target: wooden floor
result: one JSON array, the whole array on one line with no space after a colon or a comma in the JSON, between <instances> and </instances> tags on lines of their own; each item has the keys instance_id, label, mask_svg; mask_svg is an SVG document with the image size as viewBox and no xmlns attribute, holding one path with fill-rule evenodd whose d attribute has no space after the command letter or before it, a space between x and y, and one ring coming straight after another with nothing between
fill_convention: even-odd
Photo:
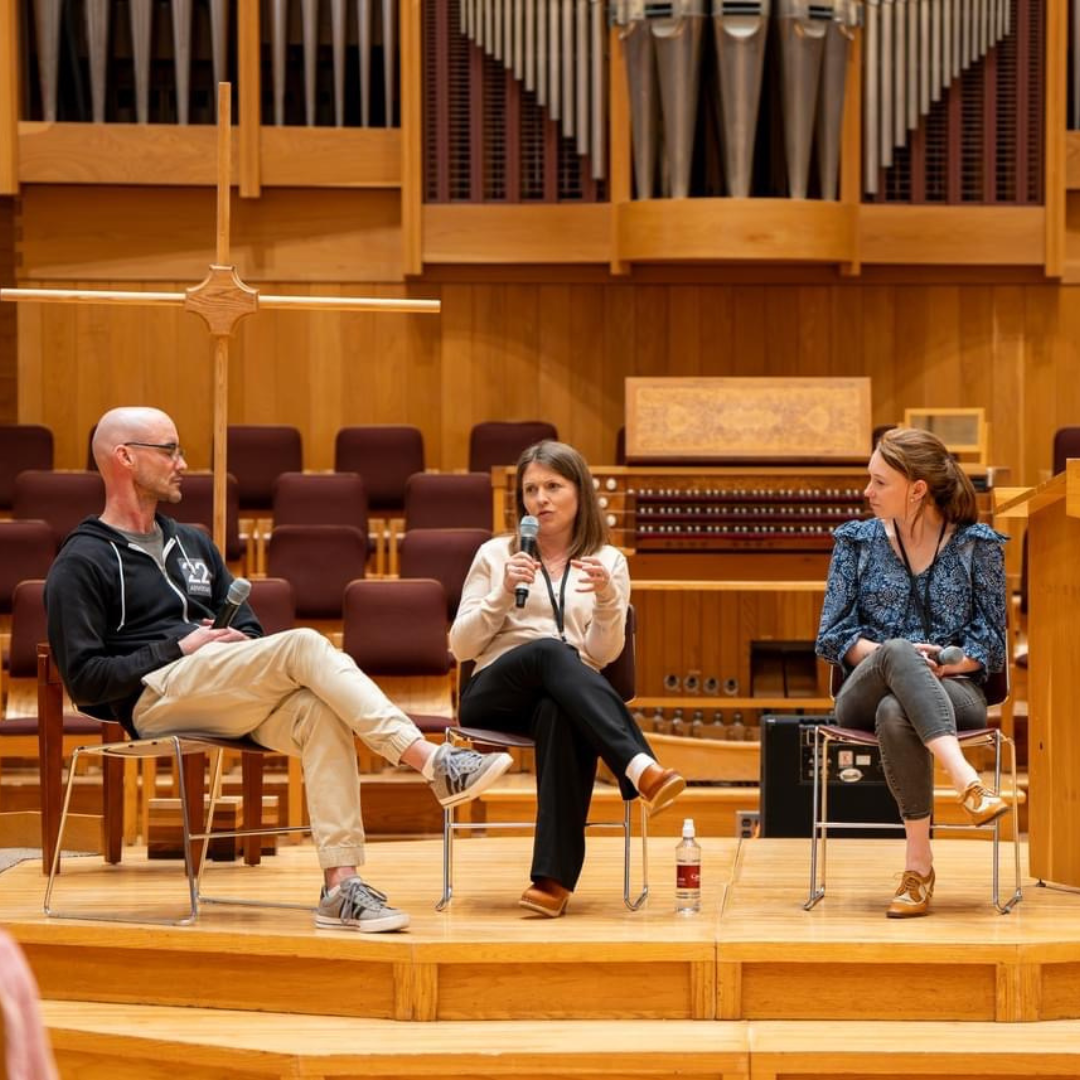
<instances>
[{"instance_id":1,"label":"wooden floor","mask_svg":"<svg viewBox=\"0 0 1080 1080\"><path fill-rule=\"evenodd\" d=\"M883 918L902 850L897 841L834 841L830 843L829 894L807 913L808 844L803 841L703 839L703 911L690 919L673 913L674 843L666 837L650 840L651 897L645 910L631 914L621 902L622 845L615 839L590 839L587 871L564 919L532 917L515 903L526 881L531 841L523 838L468 838L457 845L456 894L450 910L438 914L442 845L431 840L371 844L364 876L413 916L408 932L379 935L315 930L309 912L207 905L193 928L46 919L41 912L44 883L39 864L25 863L0 875L0 909L35 970L66 1076L166 1076L177 1046L199 1066L190 1076L606 1075L787 1076L880 1075L1080 1075L1080 895L1026 885L1024 901L1007 917L990 907L990 844L956 840L936 844L938 882L933 917L902 922ZM68 860L53 903L59 908L167 915L184 904L183 876L177 863L148 862L129 849L120 868L105 867L97 857ZM210 865L203 880L207 891L315 904L319 881L314 852L304 846L286 847L258 868ZM910 1060L915 1036L954 1054L947 1068ZM950 1048L968 1044L968 1035L998 1062L966 1062ZM895 1057L868 1066L871 1028ZM539 1063L554 1038L563 1049L547 1069ZM378 1068L356 1065L360 1045L378 1058Z\"/></svg>"}]
</instances>

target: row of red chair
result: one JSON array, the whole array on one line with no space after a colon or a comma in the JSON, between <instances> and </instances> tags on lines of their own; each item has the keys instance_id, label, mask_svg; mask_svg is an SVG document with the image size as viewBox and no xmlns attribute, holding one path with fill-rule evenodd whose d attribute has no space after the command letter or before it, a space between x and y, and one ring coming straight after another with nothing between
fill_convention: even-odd
<instances>
[{"instance_id":1,"label":"row of red chair","mask_svg":"<svg viewBox=\"0 0 1080 1080\"><path fill-rule=\"evenodd\" d=\"M341 428L335 439L335 472L359 473L364 479L369 509L375 514L401 513L407 483L412 475L425 472L424 438L419 428L405 425L367 425ZM240 511L269 511L273 498L275 481L280 474L303 472L302 438L298 429L285 425L229 425L227 452L230 472L236 477ZM540 421L511 422L493 421L475 425L470 434L469 471L488 474L493 466L515 463L522 449L542 439L557 439L555 425ZM16 477L23 471L53 469L53 435L47 427L31 424L0 425L0 511L13 508ZM88 445L87 472L97 469Z\"/></svg>"}]
</instances>

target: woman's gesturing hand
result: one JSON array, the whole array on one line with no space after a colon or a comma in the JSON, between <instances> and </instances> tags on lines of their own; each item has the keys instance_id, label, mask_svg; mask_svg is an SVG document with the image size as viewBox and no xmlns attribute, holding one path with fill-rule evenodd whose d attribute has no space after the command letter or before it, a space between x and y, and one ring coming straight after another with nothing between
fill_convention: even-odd
<instances>
[{"instance_id":1,"label":"woman's gesturing hand","mask_svg":"<svg viewBox=\"0 0 1080 1080\"><path fill-rule=\"evenodd\" d=\"M607 589L611 581L610 573L600 559L594 556L584 556L580 559L572 560L571 565L580 572L580 580L576 587L577 592L591 592L602 593Z\"/></svg>"}]
</instances>

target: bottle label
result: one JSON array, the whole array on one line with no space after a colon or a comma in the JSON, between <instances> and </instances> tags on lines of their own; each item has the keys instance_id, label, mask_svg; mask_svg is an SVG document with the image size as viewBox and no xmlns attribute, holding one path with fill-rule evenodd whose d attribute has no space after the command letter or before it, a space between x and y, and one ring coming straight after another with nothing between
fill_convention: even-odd
<instances>
[{"instance_id":1,"label":"bottle label","mask_svg":"<svg viewBox=\"0 0 1080 1080\"><path fill-rule=\"evenodd\" d=\"M681 890L699 889L701 884L701 868L699 863L692 864L677 864L676 871L676 889Z\"/></svg>"}]
</instances>

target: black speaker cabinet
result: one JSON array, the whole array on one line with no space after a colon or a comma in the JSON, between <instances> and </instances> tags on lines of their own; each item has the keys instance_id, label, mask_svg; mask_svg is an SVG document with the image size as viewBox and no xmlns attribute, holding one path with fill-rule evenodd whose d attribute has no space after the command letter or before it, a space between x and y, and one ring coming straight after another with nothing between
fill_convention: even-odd
<instances>
[{"instance_id":1,"label":"black speaker cabinet","mask_svg":"<svg viewBox=\"0 0 1080 1080\"><path fill-rule=\"evenodd\" d=\"M835 722L834 716L765 715L761 722L761 835L765 837L811 837L813 781L813 729L818 724ZM829 765L828 816L830 821L901 823L897 806L887 787L877 747L843 747L829 744ZM829 830L829 836L899 838L902 834L895 830L845 830L841 828Z\"/></svg>"}]
</instances>

